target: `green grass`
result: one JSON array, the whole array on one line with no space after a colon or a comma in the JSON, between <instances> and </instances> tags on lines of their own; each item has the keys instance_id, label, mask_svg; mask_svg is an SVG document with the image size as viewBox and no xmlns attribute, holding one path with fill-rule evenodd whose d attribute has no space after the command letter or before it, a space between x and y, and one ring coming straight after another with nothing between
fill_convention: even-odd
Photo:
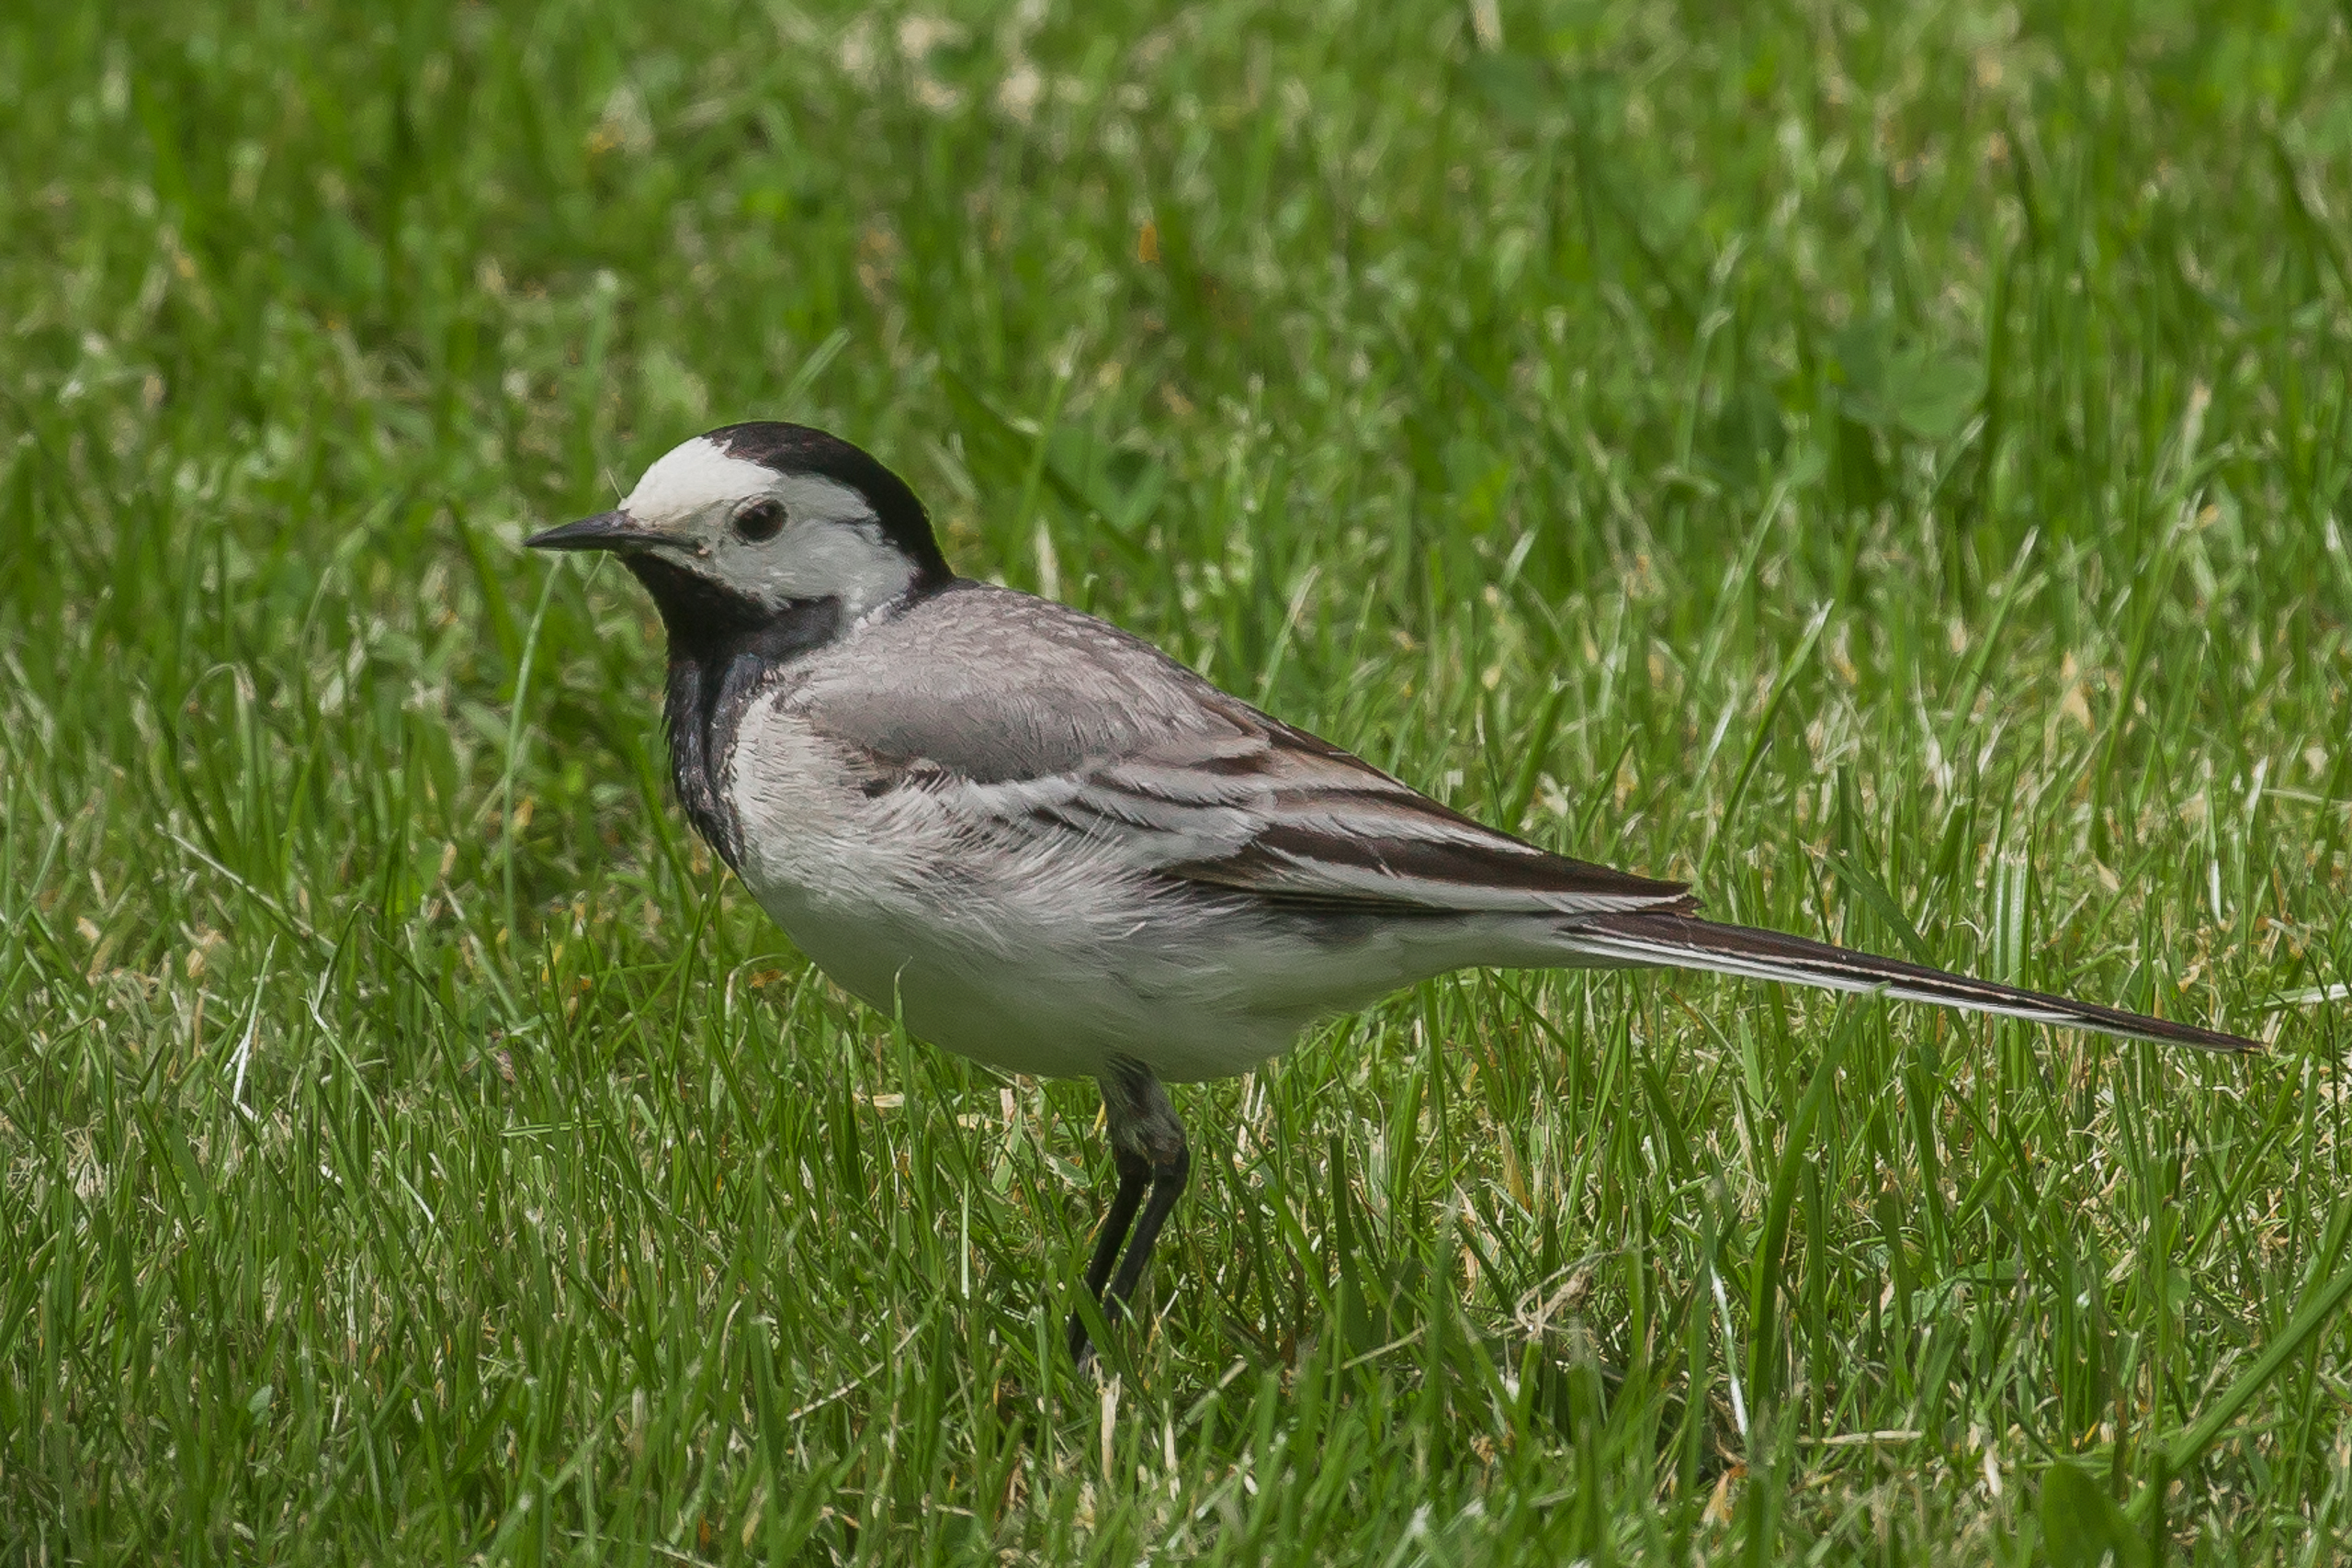
<instances>
[{"instance_id":1,"label":"green grass","mask_svg":"<svg viewBox=\"0 0 2352 1568\"><path fill-rule=\"evenodd\" d=\"M2352 22L2294 5L1250 5L828 17L774 4L13 6L0 19L0 1558L34 1563L526 1561L2050 1562L2327 1562L2352 1544L2352 1143L2346 1138L2352 898ZM999 1080L842 1000L711 865L670 805L657 716L660 632L633 583L524 556L522 533L598 507L677 438L755 414L819 422L880 453L929 497L957 566L1079 603L1483 818L1578 854L1702 881L1711 910L2266 1036L2246 1063L1691 976L1456 976L1327 1027L1252 1078L1181 1093L1200 1157L1151 1286L1152 1325L1111 1339L1107 1387L1072 1374L1057 1331L1111 1175L1089 1085Z\"/></svg>"}]
</instances>

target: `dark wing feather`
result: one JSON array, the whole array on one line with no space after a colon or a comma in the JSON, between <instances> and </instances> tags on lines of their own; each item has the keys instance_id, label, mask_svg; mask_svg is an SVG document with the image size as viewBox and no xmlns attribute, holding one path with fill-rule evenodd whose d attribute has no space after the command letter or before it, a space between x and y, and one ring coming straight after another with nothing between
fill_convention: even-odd
<instances>
[{"instance_id":1,"label":"dark wing feather","mask_svg":"<svg viewBox=\"0 0 2352 1568\"><path fill-rule=\"evenodd\" d=\"M1449 808L1329 743L1252 713L1260 732L1233 750L1216 774L1252 818L1254 831L1224 852L1165 864L1159 869L1167 876L1283 900L1429 911L1576 912L1695 906L1682 884L1656 880L1554 854ZM1146 754L1104 771L1097 785L1131 799L1154 797L1170 771L1199 773L1182 760Z\"/></svg>"}]
</instances>

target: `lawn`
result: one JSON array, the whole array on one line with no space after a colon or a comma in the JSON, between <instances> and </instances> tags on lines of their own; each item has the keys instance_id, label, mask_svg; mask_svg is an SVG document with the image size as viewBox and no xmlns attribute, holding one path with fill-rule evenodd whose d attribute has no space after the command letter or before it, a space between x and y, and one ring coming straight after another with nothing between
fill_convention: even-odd
<instances>
[{"instance_id":1,"label":"lawn","mask_svg":"<svg viewBox=\"0 0 2352 1568\"><path fill-rule=\"evenodd\" d=\"M821 11L782 1L10 6L0 35L0 1559L28 1562L1487 1562L2326 1563L2351 1549L2352 1137L2352 12L2298 5L1353 3ZM675 440L755 415L822 423L879 454L927 497L957 569L1079 604L1475 815L1573 854L1697 881L1711 911L2261 1036L2245 1061L1700 976L1464 973L1328 1025L1249 1078L1181 1091L1196 1170L1135 1323L1080 1377L1058 1336L1112 1174L1090 1084L1004 1079L912 1040L817 976L693 839L668 795L657 622L626 573L526 555L525 532L600 508Z\"/></svg>"}]
</instances>

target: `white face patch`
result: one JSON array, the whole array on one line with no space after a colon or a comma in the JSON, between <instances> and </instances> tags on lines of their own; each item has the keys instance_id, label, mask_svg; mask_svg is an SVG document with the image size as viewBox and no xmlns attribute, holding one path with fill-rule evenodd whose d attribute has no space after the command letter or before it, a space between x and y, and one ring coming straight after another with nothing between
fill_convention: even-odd
<instances>
[{"instance_id":1,"label":"white face patch","mask_svg":"<svg viewBox=\"0 0 2352 1568\"><path fill-rule=\"evenodd\" d=\"M656 549L677 564L748 596L774 605L795 600L839 598L845 616L854 619L906 592L917 575L915 563L885 538L870 501L854 487L816 474L786 474L729 454L706 437L695 437L671 450L649 468L619 509L634 521L665 536ZM770 499L784 507L785 527L765 540L746 540L736 532L734 522L748 504Z\"/></svg>"}]
</instances>

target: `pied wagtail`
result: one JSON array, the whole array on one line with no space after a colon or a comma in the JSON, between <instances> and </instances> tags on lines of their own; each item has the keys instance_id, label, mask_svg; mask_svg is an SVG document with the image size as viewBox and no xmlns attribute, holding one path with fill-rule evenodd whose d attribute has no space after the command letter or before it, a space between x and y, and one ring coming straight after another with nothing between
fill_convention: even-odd
<instances>
[{"instance_id":1,"label":"pied wagtail","mask_svg":"<svg viewBox=\"0 0 2352 1568\"><path fill-rule=\"evenodd\" d=\"M1676 966L1901 998L2123 1036L2241 1053L2252 1040L1860 953L1792 935L1704 920L1687 887L1557 856L1445 807L1335 746L1254 709L1136 637L1065 605L954 575L910 488L868 454L819 429L752 422L691 439L654 462L618 509L536 535L532 548L614 551L652 595L669 637L666 714L675 788L692 825L826 975L923 1038L1005 1072L1097 1079L1120 1179L1084 1279L1108 1313L1130 1298L1190 1168L1185 1132L1161 1085L1233 1076L1288 1049L1306 1024L1457 967ZM1091 1348L1075 1313L1069 1345L1082 1360Z\"/></svg>"}]
</instances>

